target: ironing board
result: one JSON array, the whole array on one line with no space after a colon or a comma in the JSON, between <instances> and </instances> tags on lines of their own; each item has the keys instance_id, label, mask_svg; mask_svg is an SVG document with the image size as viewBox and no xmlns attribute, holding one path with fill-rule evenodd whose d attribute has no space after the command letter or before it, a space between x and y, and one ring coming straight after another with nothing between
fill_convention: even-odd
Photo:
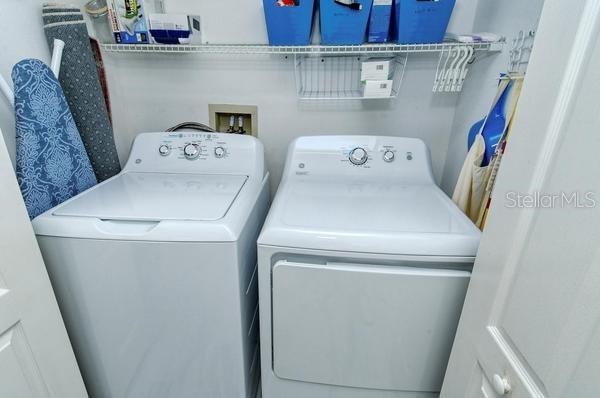
<instances>
[{"instance_id":1,"label":"ironing board","mask_svg":"<svg viewBox=\"0 0 600 398\"><path fill-rule=\"evenodd\" d=\"M26 59L16 64L13 69L12 76L14 87L16 130L16 174L30 218L34 218L38 215L96 184L97 182L86 151L66 101L60 85L52 71L44 62L34 59Z\"/></svg>"}]
</instances>

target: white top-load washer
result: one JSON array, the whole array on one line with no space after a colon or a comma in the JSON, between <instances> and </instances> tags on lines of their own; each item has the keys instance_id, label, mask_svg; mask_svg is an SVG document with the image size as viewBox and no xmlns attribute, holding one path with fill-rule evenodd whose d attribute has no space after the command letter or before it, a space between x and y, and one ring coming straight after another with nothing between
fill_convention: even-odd
<instances>
[{"instance_id":1,"label":"white top-load washer","mask_svg":"<svg viewBox=\"0 0 600 398\"><path fill-rule=\"evenodd\" d=\"M34 219L33 224L88 391L92 397L113 398L188 398L197 397L246 398L255 396L259 375L256 240L268 207L268 192L262 144L252 136L191 132L141 134L135 140L127 163L121 173Z\"/></svg>"},{"instance_id":2,"label":"white top-load washer","mask_svg":"<svg viewBox=\"0 0 600 398\"><path fill-rule=\"evenodd\" d=\"M436 185L432 176L428 150L421 140L395 137L352 136L302 137L291 144L282 181L258 241L261 351L263 398L331 398L436 397L440 389L467 288L481 233Z\"/></svg>"}]
</instances>

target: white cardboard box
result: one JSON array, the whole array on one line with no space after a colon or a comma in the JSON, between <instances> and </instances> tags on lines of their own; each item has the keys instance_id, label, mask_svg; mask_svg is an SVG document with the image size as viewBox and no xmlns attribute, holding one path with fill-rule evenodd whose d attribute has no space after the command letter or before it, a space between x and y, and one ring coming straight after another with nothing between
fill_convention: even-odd
<instances>
[{"instance_id":1,"label":"white cardboard box","mask_svg":"<svg viewBox=\"0 0 600 398\"><path fill-rule=\"evenodd\" d=\"M170 14L152 13L148 15L149 29L153 30L170 31L175 31L188 32L190 31L188 19L188 16L184 14Z\"/></svg>"},{"instance_id":2,"label":"white cardboard box","mask_svg":"<svg viewBox=\"0 0 600 398\"><path fill-rule=\"evenodd\" d=\"M388 80L391 76L391 60L387 59L369 59L362 62L361 67L361 81L374 80Z\"/></svg>"},{"instance_id":3,"label":"white cardboard box","mask_svg":"<svg viewBox=\"0 0 600 398\"><path fill-rule=\"evenodd\" d=\"M363 96L369 98L382 98L391 97L392 93L393 80L368 80L363 82Z\"/></svg>"}]
</instances>

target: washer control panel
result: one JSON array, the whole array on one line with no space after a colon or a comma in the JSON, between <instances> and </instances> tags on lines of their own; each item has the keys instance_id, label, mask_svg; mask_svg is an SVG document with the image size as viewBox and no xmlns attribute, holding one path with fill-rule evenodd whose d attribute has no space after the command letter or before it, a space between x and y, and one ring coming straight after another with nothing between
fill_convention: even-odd
<instances>
[{"instance_id":1,"label":"washer control panel","mask_svg":"<svg viewBox=\"0 0 600 398\"><path fill-rule=\"evenodd\" d=\"M264 168L263 162L264 152L262 145L257 139L251 136L234 134L199 132L195 131L189 132L181 132L159 133L147 133L139 134L134 142L126 167L138 171L154 171L158 170L168 172L211 172L220 173L237 172L241 173L245 170L251 170L259 165Z\"/></svg>"},{"instance_id":2,"label":"washer control panel","mask_svg":"<svg viewBox=\"0 0 600 398\"><path fill-rule=\"evenodd\" d=\"M166 137L160 142L157 151L163 157L174 156L180 159L191 160L205 159L212 156L217 159L222 159L227 157L229 153L228 144L219 134L213 133L193 133L175 133Z\"/></svg>"}]
</instances>

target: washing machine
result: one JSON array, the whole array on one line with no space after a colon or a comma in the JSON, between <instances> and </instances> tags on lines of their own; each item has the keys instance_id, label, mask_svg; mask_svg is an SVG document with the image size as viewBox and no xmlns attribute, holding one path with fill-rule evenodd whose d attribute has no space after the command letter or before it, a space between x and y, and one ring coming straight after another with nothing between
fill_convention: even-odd
<instances>
[{"instance_id":1,"label":"washing machine","mask_svg":"<svg viewBox=\"0 0 600 398\"><path fill-rule=\"evenodd\" d=\"M128 162L121 173L34 219L33 225L85 383L92 398L188 398L195 397L246 398L255 396L260 374L258 343L258 292L256 262L256 240L267 211L269 196L262 144L253 137L212 133L183 132L141 134L135 139Z\"/></svg>"},{"instance_id":2,"label":"washing machine","mask_svg":"<svg viewBox=\"0 0 600 398\"><path fill-rule=\"evenodd\" d=\"M434 183L428 149L420 139L364 136L299 137L290 147L282 181L258 241L260 330L263 398L431 398L439 395L481 233Z\"/></svg>"}]
</instances>

